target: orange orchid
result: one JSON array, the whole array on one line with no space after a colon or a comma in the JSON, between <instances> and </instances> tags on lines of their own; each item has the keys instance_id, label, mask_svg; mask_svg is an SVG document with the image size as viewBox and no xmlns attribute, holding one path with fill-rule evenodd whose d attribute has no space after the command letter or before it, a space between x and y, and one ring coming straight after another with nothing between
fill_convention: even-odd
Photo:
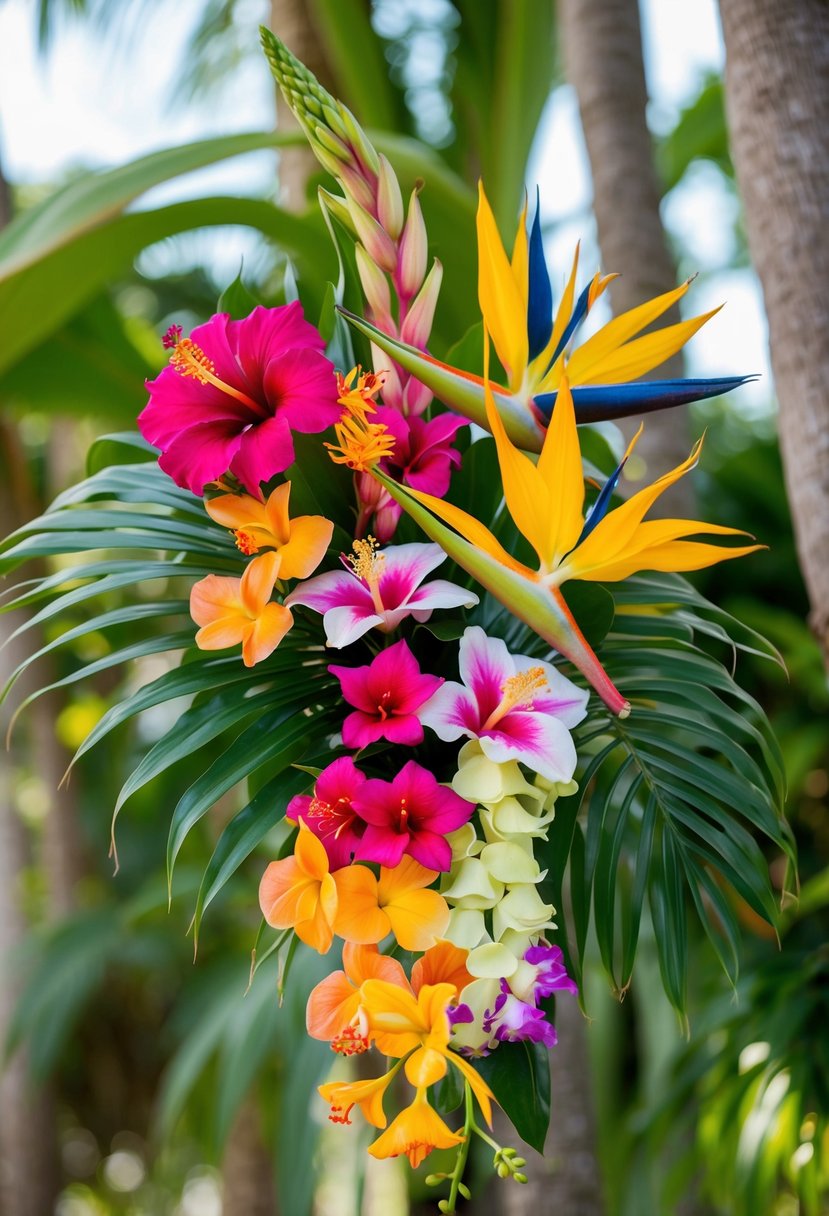
<instances>
[{"instance_id":1,"label":"orange orchid","mask_svg":"<svg viewBox=\"0 0 829 1216\"><path fill-rule=\"evenodd\" d=\"M464 965L469 952L446 940L440 940L413 964L411 986L399 961L378 952L377 945L359 945L349 942L343 948L343 969L333 972L315 986L310 994L306 1010L306 1025L309 1035L319 1040L330 1040L333 1050L346 1055L361 1053L368 1048L368 1037L361 1032L359 1024L362 984L369 979L380 979L417 994L424 984L449 983L454 986L456 997L473 978Z\"/></svg>"},{"instance_id":2,"label":"orange orchid","mask_svg":"<svg viewBox=\"0 0 829 1216\"><path fill-rule=\"evenodd\" d=\"M209 575L194 585L190 597L190 612L193 619L200 627L194 640L201 650L219 650L241 644L244 665L250 668L269 656L292 627L293 619L291 611L283 605L270 601L280 568L280 559L277 553L266 553L249 564L241 578Z\"/></svg>"},{"instance_id":3,"label":"orange orchid","mask_svg":"<svg viewBox=\"0 0 829 1216\"><path fill-rule=\"evenodd\" d=\"M399 1063L380 1078L363 1080L355 1082L329 1082L318 1087L319 1093L330 1106L329 1120L335 1123L350 1124L350 1113L354 1106L358 1106L366 1121L376 1128L386 1128L387 1121L383 1108L383 1097L391 1081L401 1067Z\"/></svg>"},{"instance_id":4,"label":"orange orchid","mask_svg":"<svg viewBox=\"0 0 829 1216\"><path fill-rule=\"evenodd\" d=\"M339 906L333 930L346 940L364 944L377 943L391 932L405 950L424 951L444 934L449 920L449 908L442 896L427 887L437 878L437 873L422 866L406 855L399 864L391 869L381 866L379 880L367 866L353 864L336 872Z\"/></svg>"},{"instance_id":5,"label":"orange orchid","mask_svg":"<svg viewBox=\"0 0 829 1216\"><path fill-rule=\"evenodd\" d=\"M464 1135L452 1132L427 1101L425 1088L419 1088L413 1102L396 1116L391 1124L368 1149L369 1154L378 1159L407 1155L412 1168L417 1168L434 1148L453 1148L464 1142Z\"/></svg>"},{"instance_id":6,"label":"orange orchid","mask_svg":"<svg viewBox=\"0 0 829 1216\"><path fill-rule=\"evenodd\" d=\"M269 864L261 880L259 891L260 906L267 923L278 929L293 928L299 938L321 954L327 953L333 939L333 924L338 904L338 893L334 878L329 872L327 855L321 841L301 822L293 856Z\"/></svg>"},{"instance_id":7,"label":"orange orchid","mask_svg":"<svg viewBox=\"0 0 829 1216\"><path fill-rule=\"evenodd\" d=\"M446 1075L448 1062L458 1069L471 1088L487 1122L491 1124L491 1091L482 1078L467 1061L449 1049L450 1027L446 1009L457 994L456 986L450 983L424 984L416 997L396 985L372 978L362 985L362 1011L365 1016L369 1036L382 1054L398 1058L405 1057L405 1073L409 1082L419 1090L436 1083Z\"/></svg>"},{"instance_id":8,"label":"orange orchid","mask_svg":"<svg viewBox=\"0 0 829 1216\"><path fill-rule=\"evenodd\" d=\"M275 488L265 501L250 495L227 493L205 501L205 509L212 519L233 532L238 548L246 555L255 554L264 549L273 549L280 558L278 576L281 580L307 578L317 567L324 557L333 533L333 523L322 516L299 516L291 519L289 515L290 480Z\"/></svg>"},{"instance_id":9,"label":"orange orchid","mask_svg":"<svg viewBox=\"0 0 829 1216\"><path fill-rule=\"evenodd\" d=\"M331 1040L333 1048L347 1055L368 1048L367 1039L356 1039L351 1047L352 1035L343 1034L358 1015L361 998L360 992L363 981L373 978L381 979L407 989L409 985L404 970L398 961L380 953L375 944L363 945L347 942L343 950L343 970L337 970L318 983L310 994L306 1011L306 1024L309 1035L320 1040Z\"/></svg>"}]
</instances>

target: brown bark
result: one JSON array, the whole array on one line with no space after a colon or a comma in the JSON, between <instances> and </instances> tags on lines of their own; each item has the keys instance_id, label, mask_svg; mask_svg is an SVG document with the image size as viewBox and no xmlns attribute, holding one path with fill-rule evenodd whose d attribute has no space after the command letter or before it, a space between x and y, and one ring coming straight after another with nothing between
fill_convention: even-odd
<instances>
[{"instance_id":1,"label":"brown bark","mask_svg":"<svg viewBox=\"0 0 829 1216\"><path fill-rule=\"evenodd\" d=\"M665 238L659 211L660 196L646 116L647 96L637 0L560 0L559 15L567 77L576 90L594 186L594 207L604 268L621 274L609 290L616 315L676 286L676 269ZM686 459L690 444L686 415L680 408L649 415L637 452L647 463L649 480ZM667 514L692 514L693 486L687 477L674 485L661 501ZM654 370L653 379L682 375L683 363L681 353ZM674 309L660 323L672 323L680 318ZM636 428L626 425L628 435Z\"/></svg>"},{"instance_id":2,"label":"brown bark","mask_svg":"<svg viewBox=\"0 0 829 1216\"><path fill-rule=\"evenodd\" d=\"M829 666L829 382L829 126L829 7L824 0L719 0L726 46L726 99L732 154L745 210L750 251L762 285L769 328L771 357L779 405L781 448L801 568L811 601L811 623Z\"/></svg>"},{"instance_id":3,"label":"brown bark","mask_svg":"<svg viewBox=\"0 0 829 1216\"><path fill-rule=\"evenodd\" d=\"M223 1216L276 1216L277 1209L274 1197L274 1179L270 1156L263 1141L259 1113L253 1098L248 1098L241 1108L227 1141L223 1162Z\"/></svg>"}]
</instances>

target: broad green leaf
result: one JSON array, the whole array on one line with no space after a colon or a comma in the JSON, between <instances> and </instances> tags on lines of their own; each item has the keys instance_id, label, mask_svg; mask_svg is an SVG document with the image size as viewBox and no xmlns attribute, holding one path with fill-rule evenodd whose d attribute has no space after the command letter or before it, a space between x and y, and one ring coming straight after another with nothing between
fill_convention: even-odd
<instances>
[{"instance_id":1,"label":"broad green leaf","mask_svg":"<svg viewBox=\"0 0 829 1216\"><path fill-rule=\"evenodd\" d=\"M516 1043L504 1042L490 1056L474 1060L474 1066L487 1082L520 1137L542 1154L551 1112L549 1057L548 1049L542 1045L525 1042Z\"/></svg>"}]
</instances>

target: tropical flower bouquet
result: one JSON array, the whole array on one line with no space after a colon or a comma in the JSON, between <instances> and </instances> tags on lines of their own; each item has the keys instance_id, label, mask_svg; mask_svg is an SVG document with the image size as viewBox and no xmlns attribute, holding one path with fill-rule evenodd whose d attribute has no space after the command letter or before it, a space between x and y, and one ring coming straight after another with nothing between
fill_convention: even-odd
<instances>
[{"instance_id":1,"label":"tropical flower bouquet","mask_svg":"<svg viewBox=\"0 0 829 1216\"><path fill-rule=\"evenodd\" d=\"M577 256L557 302L545 261L538 207L523 209L508 256L481 185L477 218L479 324L440 360L428 350L443 268L430 258L418 183L406 201L393 168L357 124L270 32L263 32L265 52L314 152L341 189L318 194L341 269L315 325L298 297L272 308L257 304L237 280L206 324L165 333L169 362L153 382L135 434L110 437L92 450L90 477L6 542L2 568L65 554L46 574L16 586L11 606L45 603L31 620L59 619L82 604L96 609L46 649L91 630L104 637L129 621L131 636L68 677L73 680L146 656L170 656L163 674L118 698L81 745L81 755L131 716L186 696L189 705L128 776L117 804L183 757L207 748L204 771L174 807L168 847L169 877L185 837L222 795L246 781L249 799L223 828L197 894L195 935L208 905L244 863L261 873L254 966L280 955L280 990L297 978L303 950L325 956L328 972L307 997L307 1034L332 1049L318 1095L336 1125L358 1120L377 1132L367 1150L375 1159L405 1155L416 1168L436 1149L449 1150L427 1181L445 1187L439 1210L454 1213L472 1141L485 1142L499 1177L526 1182L524 1156L493 1134L493 1102L502 1107L520 1137L542 1150L550 1111L548 1052L556 1047L555 1001L578 1001L590 916L603 963L618 993L629 987L643 914L653 923L665 992L684 1011L688 910L698 916L727 970L735 970L742 908L774 923L777 906L758 839L792 857L782 810L781 760L763 712L737 685L730 670L737 647L770 655L768 644L702 598L679 574L743 556L761 547L724 524L647 516L661 494L698 464L701 441L683 464L621 501L615 493L633 446L619 451L612 421L725 392L743 380L640 380L679 349L711 315L649 329L687 291L688 283L608 322L579 344L579 330L613 276L596 275L580 288ZM109 596L127 588L131 601L113 609Z\"/></svg>"}]
</instances>

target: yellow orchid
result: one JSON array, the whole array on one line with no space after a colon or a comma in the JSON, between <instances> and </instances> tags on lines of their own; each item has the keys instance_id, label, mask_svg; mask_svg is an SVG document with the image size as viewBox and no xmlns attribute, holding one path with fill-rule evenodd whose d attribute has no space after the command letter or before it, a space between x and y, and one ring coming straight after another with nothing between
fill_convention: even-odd
<instances>
[{"instance_id":1,"label":"yellow orchid","mask_svg":"<svg viewBox=\"0 0 829 1216\"><path fill-rule=\"evenodd\" d=\"M265 501L247 494L223 494L205 501L205 509L212 519L233 532L238 548L246 555L258 553L262 549L275 550L280 559L278 571L279 580L304 579L310 576L324 557L333 533L333 523L322 516L299 516L291 519L289 515L290 481L276 487Z\"/></svg>"},{"instance_id":2,"label":"yellow orchid","mask_svg":"<svg viewBox=\"0 0 829 1216\"><path fill-rule=\"evenodd\" d=\"M506 504L519 532L530 542L538 558L538 567L533 569L509 554L487 527L462 509L432 495L393 482L375 467L371 472L435 542L514 613L579 667L612 711L624 717L630 708L607 676L577 626L558 590L569 579L617 581L642 570L691 571L755 551L760 545L725 548L710 543L685 539L696 535L723 536L746 535L737 529L691 520L643 520L646 513L664 491L696 465L702 445L699 441L686 461L634 495L612 512L608 512L612 495L636 438L585 518L583 469L573 402L566 376L560 382L558 400L537 464L511 442L488 387L488 340L485 344L486 414L496 444Z\"/></svg>"}]
</instances>

